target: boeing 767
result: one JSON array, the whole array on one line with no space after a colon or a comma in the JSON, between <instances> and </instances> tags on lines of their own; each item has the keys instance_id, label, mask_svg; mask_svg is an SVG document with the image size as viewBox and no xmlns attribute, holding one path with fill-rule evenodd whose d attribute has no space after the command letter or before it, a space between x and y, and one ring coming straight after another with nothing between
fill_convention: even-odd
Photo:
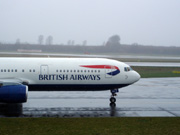
<instances>
[{"instance_id":1,"label":"boeing 767","mask_svg":"<svg viewBox=\"0 0 180 135\"><path fill-rule=\"evenodd\" d=\"M116 101L115 97L118 89L132 84L136 82L140 79L140 75L135 71L128 65L122 62L110 59L98 58L0 58L0 102L7 103L23 103L27 101L28 91L93 91L110 90L112 94L110 100L111 103L115 103Z\"/></svg>"}]
</instances>

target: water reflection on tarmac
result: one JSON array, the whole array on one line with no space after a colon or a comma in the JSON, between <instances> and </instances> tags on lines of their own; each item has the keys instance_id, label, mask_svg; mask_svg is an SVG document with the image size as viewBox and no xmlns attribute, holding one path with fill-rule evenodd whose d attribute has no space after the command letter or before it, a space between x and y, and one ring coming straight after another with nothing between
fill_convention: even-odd
<instances>
[{"instance_id":1,"label":"water reflection on tarmac","mask_svg":"<svg viewBox=\"0 0 180 135\"><path fill-rule=\"evenodd\" d=\"M19 116L20 117L136 117L140 116L144 117L154 116L167 117L173 117L180 116L180 78L154 78L150 79L142 79L138 82L133 85L121 89L116 98L116 106L110 106L109 103L110 91L86 92L29 92L29 98L27 103L21 104L0 104L0 117L7 117L11 116L15 117Z\"/></svg>"}]
</instances>

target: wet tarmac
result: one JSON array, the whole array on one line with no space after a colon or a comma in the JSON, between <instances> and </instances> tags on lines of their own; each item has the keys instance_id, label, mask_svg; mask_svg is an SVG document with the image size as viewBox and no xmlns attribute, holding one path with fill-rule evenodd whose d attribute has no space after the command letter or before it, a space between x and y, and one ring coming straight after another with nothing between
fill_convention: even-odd
<instances>
[{"instance_id":1,"label":"wet tarmac","mask_svg":"<svg viewBox=\"0 0 180 135\"><path fill-rule=\"evenodd\" d=\"M110 106L109 101L110 95L110 91L84 92L29 92L28 102L23 104L0 104L0 117L149 117L153 116L158 117L180 117L180 78L152 78L150 79L142 79L138 82L130 86L120 89L120 90L116 99L116 105Z\"/></svg>"}]
</instances>

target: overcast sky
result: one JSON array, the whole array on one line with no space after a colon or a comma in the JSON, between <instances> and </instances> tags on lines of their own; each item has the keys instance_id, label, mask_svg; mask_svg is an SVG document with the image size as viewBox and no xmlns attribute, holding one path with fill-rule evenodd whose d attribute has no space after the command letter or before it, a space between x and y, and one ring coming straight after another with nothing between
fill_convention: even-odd
<instances>
[{"instance_id":1,"label":"overcast sky","mask_svg":"<svg viewBox=\"0 0 180 135\"><path fill-rule=\"evenodd\" d=\"M22 42L37 43L39 35L43 34L45 38L50 35L53 35L53 44L66 44L68 40L75 40L75 44L82 44L83 40L87 40L87 45L102 45L105 40L106 42L111 35L118 34L121 38L121 44L130 44L135 43L147 45L176 46L180 46L180 0L0 0L0 42L10 43L14 43L18 37Z\"/></svg>"}]
</instances>

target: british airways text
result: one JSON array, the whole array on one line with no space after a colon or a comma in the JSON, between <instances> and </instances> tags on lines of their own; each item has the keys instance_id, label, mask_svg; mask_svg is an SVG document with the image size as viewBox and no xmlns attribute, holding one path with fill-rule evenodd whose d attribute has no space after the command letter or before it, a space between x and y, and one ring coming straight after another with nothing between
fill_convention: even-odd
<instances>
[{"instance_id":1,"label":"british airways text","mask_svg":"<svg viewBox=\"0 0 180 135\"><path fill-rule=\"evenodd\" d=\"M39 75L39 80L97 80L95 81L101 80L101 79L100 75L83 75L81 74L77 75L73 75L59 74L60 75L54 74L50 74L48 75Z\"/></svg>"}]
</instances>

